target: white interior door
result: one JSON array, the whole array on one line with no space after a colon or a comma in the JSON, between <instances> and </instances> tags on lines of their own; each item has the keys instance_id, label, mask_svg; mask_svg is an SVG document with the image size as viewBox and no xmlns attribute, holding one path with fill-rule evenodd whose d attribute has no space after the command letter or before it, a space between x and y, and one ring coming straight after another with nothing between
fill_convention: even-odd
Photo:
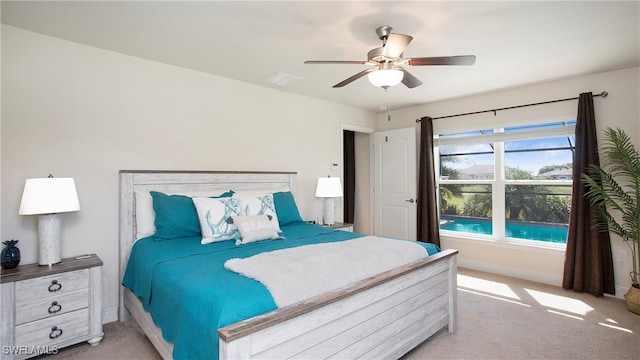
<instances>
[{"instance_id":1,"label":"white interior door","mask_svg":"<svg viewBox=\"0 0 640 360\"><path fill-rule=\"evenodd\" d=\"M375 234L381 236L415 240L417 233L417 189L416 184L417 180L416 141L415 128L401 129L374 133L374 224Z\"/></svg>"}]
</instances>

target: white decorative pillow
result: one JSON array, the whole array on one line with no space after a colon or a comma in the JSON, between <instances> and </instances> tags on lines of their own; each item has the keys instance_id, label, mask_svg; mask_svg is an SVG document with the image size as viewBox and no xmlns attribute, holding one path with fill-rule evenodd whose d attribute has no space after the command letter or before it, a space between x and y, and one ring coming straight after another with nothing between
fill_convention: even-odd
<instances>
[{"instance_id":1,"label":"white decorative pillow","mask_svg":"<svg viewBox=\"0 0 640 360\"><path fill-rule=\"evenodd\" d=\"M233 197L239 199L240 211L240 215L246 216L261 215L269 215L271 216L270 220L274 228L278 233L282 232L279 226L279 222L277 217L272 193L254 195L244 194L238 194L234 193Z\"/></svg>"},{"instance_id":2,"label":"white decorative pillow","mask_svg":"<svg viewBox=\"0 0 640 360\"><path fill-rule=\"evenodd\" d=\"M240 215L239 201L236 197L214 198L192 197L196 209L201 228L202 238L201 243L204 244L221 241L234 239L239 234L231 216L236 215Z\"/></svg>"},{"instance_id":3,"label":"white decorative pillow","mask_svg":"<svg viewBox=\"0 0 640 360\"><path fill-rule=\"evenodd\" d=\"M136 228L136 240L146 237L154 235L156 231L155 220L156 215L153 206L153 198L147 190L146 192L135 192Z\"/></svg>"},{"instance_id":4,"label":"white decorative pillow","mask_svg":"<svg viewBox=\"0 0 640 360\"><path fill-rule=\"evenodd\" d=\"M240 234L240 238L236 240L236 245L245 244L262 240L277 239L284 239L275 229L268 215L256 215L252 216L232 216L233 222L237 227Z\"/></svg>"}]
</instances>

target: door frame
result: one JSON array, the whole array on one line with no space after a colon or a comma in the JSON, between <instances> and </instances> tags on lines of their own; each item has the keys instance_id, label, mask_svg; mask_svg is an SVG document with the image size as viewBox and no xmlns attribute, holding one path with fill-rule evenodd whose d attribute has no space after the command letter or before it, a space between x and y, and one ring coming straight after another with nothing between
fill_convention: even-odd
<instances>
[{"instance_id":1,"label":"door frame","mask_svg":"<svg viewBox=\"0 0 640 360\"><path fill-rule=\"evenodd\" d=\"M346 123L341 123L340 130L340 142L341 150L340 148L341 159L344 157L344 146L342 138L344 130L355 131L353 132L368 134L369 136L369 172L368 176L369 180L369 189L368 193L369 201L369 226L368 233L373 235L374 229L374 216L373 212L374 208L373 199L373 194L371 189L373 189L374 173L373 164L374 166L374 160L372 155L371 157L373 146L373 138L372 134L375 133L375 129L363 126ZM341 160L341 177L344 173L344 165Z\"/></svg>"}]
</instances>

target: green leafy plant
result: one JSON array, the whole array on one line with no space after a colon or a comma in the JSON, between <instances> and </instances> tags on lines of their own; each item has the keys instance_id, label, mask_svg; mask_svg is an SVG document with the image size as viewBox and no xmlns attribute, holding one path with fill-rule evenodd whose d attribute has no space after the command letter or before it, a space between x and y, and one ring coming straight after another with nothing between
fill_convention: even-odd
<instances>
[{"instance_id":1,"label":"green leafy plant","mask_svg":"<svg viewBox=\"0 0 640 360\"><path fill-rule=\"evenodd\" d=\"M638 267L640 263L640 234L639 230L640 216L640 154L624 131L618 128L614 129L607 126L604 132L604 143L599 150L601 166L590 165L587 170L588 174L582 174L582 180L587 186L588 190L586 195L592 204L597 207L600 221L598 226L600 230L608 231L621 237L626 244L630 247L632 256L633 270L630 274L633 287L640 288L640 271Z\"/></svg>"}]
</instances>

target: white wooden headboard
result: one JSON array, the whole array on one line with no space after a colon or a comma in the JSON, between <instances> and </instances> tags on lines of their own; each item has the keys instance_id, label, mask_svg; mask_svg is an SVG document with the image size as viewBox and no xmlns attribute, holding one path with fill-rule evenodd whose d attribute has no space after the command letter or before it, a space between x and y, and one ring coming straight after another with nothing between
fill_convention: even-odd
<instances>
[{"instance_id":1,"label":"white wooden headboard","mask_svg":"<svg viewBox=\"0 0 640 360\"><path fill-rule=\"evenodd\" d=\"M251 172L229 171L176 171L142 170L120 170L120 197L119 238L120 256L119 260L120 276L118 280L122 280L133 244L136 240L135 201L135 193L142 191L157 191L167 193L181 193L254 189L258 190L277 190L288 187L291 192L295 194L296 186L296 172ZM121 286L119 310L120 319L128 317L123 304L123 290Z\"/></svg>"}]
</instances>

